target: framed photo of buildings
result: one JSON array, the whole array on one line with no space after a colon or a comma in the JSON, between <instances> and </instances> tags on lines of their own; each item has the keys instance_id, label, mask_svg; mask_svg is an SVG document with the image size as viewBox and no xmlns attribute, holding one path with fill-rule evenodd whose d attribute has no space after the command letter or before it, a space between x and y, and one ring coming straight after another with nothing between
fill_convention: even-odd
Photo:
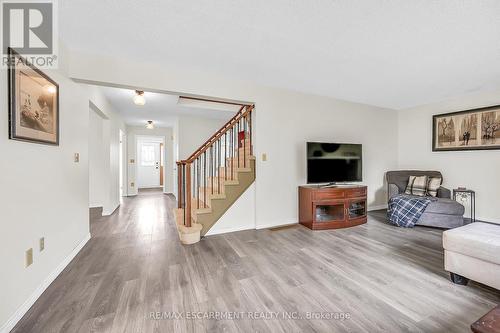
<instances>
[{"instance_id":1,"label":"framed photo of buildings","mask_svg":"<svg viewBox=\"0 0 500 333\"><path fill-rule=\"evenodd\" d=\"M472 150L477 150L500 149L500 105L457 112L437 115L433 115L433 151L449 151Z\"/></svg>"},{"instance_id":2,"label":"framed photo of buildings","mask_svg":"<svg viewBox=\"0 0 500 333\"><path fill-rule=\"evenodd\" d=\"M58 84L37 68L32 65L15 51L9 48L9 59L10 63L8 68L9 90L9 139L52 145L59 145L59 88Z\"/></svg>"}]
</instances>

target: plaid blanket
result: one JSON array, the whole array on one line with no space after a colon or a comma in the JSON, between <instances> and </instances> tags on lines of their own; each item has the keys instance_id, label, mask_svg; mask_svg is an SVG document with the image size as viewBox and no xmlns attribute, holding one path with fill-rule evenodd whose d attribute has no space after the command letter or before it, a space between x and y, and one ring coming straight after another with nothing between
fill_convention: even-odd
<instances>
[{"instance_id":1,"label":"plaid blanket","mask_svg":"<svg viewBox=\"0 0 500 333\"><path fill-rule=\"evenodd\" d=\"M402 195L397 195L389 199L387 215L390 222L391 223L398 226L407 228L415 225L429 204L437 199L433 197L419 197L406 195Z\"/></svg>"}]
</instances>

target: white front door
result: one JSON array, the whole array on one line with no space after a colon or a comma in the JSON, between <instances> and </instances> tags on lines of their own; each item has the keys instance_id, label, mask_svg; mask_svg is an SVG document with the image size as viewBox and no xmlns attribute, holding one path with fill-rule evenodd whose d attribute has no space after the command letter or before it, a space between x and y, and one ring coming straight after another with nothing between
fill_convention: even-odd
<instances>
[{"instance_id":1,"label":"white front door","mask_svg":"<svg viewBox=\"0 0 500 333\"><path fill-rule=\"evenodd\" d=\"M138 187L141 188L160 187L160 143L156 142L138 142Z\"/></svg>"}]
</instances>

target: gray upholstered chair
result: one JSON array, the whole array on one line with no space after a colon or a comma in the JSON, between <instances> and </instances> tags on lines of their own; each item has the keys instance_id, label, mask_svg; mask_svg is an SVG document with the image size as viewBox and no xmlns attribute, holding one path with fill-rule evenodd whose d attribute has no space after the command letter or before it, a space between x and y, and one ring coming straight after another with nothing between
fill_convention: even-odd
<instances>
[{"instance_id":1,"label":"gray upholstered chair","mask_svg":"<svg viewBox=\"0 0 500 333\"><path fill-rule=\"evenodd\" d=\"M451 199L451 191L441 186L438 190L437 196L438 200L429 204L417 223L415 224L419 225L443 228L454 228L464 225L464 220L463 218L465 207L459 203ZM388 185L388 197L389 199L394 196L405 192L406 187L408 183L409 176L421 176L425 175L431 177L439 177L443 178L441 173L437 171L401 170L399 171L391 171L387 172L386 177Z\"/></svg>"}]
</instances>

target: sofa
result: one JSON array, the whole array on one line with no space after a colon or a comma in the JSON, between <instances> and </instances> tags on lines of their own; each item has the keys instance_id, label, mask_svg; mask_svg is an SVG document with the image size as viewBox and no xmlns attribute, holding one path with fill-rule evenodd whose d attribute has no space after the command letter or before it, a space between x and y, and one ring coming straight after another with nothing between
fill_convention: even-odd
<instances>
[{"instance_id":1,"label":"sofa","mask_svg":"<svg viewBox=\"0 0 500 333\"><path fill-rule=\"evenodd\" d=\"M457 284L466 285L470 279L500 290L500 225L480 222L475 222L462 227L445 231L443 235L444 258L445 270L449 272L452 281Z\"/></svg>"},{"instance_id":2,"label":"sofa","mask_svg":"<svg viewBox=\"0 0 500 333\"><path fill-rule=\"evenodd\" d=\"M437 200L430 203L416 224L417 225L435 227L449 229L459 227L464 225L464 221L463 217L465 209L463 205L451 199L451 191L441 186L437 192ZM418 176L439 177L443 180L442 174L438 171L403 170L397 171L390 171L386 173L388 199L396 195L404 193L410 176Z\"/></svg>"}]
</instances>

